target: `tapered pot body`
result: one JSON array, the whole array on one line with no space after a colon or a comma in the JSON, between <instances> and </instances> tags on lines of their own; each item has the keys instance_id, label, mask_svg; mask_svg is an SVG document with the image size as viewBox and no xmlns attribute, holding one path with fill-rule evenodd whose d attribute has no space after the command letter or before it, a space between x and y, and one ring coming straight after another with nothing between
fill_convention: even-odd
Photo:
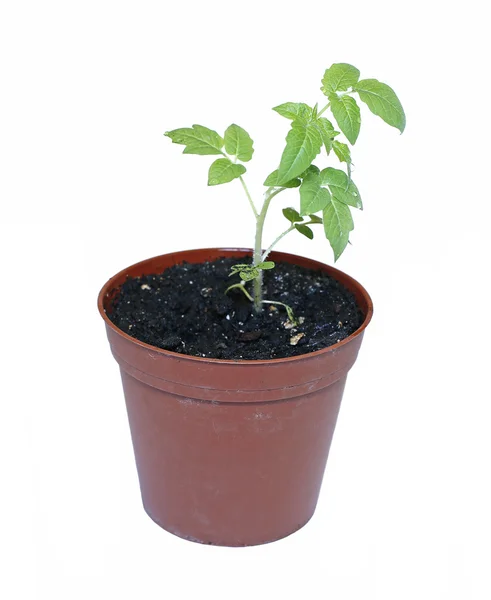
<instances>
[{"instance_id":1,"label":"tapered pot body","mask_svg":"<svg viewBox=\"0 0 491 600\"><path fill-rule=\"evenodd\" d=\"M174 253L152 258L123 270L106 283L99 295L99 309L104 319L112 352L120 367L144 508L152 519L169 532L192 541L227 546L244 546L270 542L286 536L302 527L314 514L348 372L357 358L364 331L373 313L371 300L362 286L349 276L327 265L303 257L272 252L271 259L323 270L343 283L355 296L364 316L362 326L351 336L329 348L296 357L261 361L217 360L188 356L156 348L134 339L117 328L108 318L112 299L127 277L161 272L168 267L184 261L198 263L224 256L242 258L251 252L243 249L203 249Z\"/></svg>"}]
</instances>

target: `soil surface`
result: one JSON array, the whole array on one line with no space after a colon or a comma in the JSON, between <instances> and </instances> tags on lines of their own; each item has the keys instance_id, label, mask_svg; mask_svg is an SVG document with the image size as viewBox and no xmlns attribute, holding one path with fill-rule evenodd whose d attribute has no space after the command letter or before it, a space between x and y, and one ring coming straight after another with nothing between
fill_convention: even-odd
<instances>
[{"instance_id":1,"label":"soil surface","mask_svg":"<svg viewBox=\"0 0 491 600\"><path fill-rule=\"evenodd\" d=\"M251 303L239 289L233 289L225 296L226 287L241 280L238 275L228 278L232 265L245 260L222 258L214 261L198 264L183 263L172 267L159 274L127 279L108 312L108 316L116 326L131 336L156 347L184 354L219 359L270 359L294 356L322 349L338 342L353 333L362 323L363 317L352 294L338 282L325 273L286 263L277 263L275 268L264 272L264 298L285 303L293 309L297 324L293 327L283 306L265 305L262 314L256 316ZM247 289L252 291L252 283L247 283Z\"/></svg>"}]
</instances>

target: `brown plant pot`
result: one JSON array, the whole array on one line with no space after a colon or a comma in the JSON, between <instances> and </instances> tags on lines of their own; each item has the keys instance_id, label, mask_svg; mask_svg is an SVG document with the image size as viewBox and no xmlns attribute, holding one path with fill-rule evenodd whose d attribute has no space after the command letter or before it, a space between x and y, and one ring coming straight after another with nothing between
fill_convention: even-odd
<instances>
[{"instance_id":1,"label":"brown plant pot","mask_svg":"<svg viewBox=\"0 0 491 600\"><path fill-rule=\"evenodd\" d=\"M370 297L361 285L341 271L313 260L274 251L270 259L324 270L353 292L364 315L362 326L346 339L328 348L295 357L270 360L219 360L183 355L151 346L129 336L117 328L105 315L111 300L127 277L161 272L168 267L184 261L197 263L223 256L241 258L252 253L245 249L200 249L169 254L148 259L123 270L108 281L99 293L98 306L105 323L112 352L120 366L144 508L150 517L164 529L187 540L225 546L247 546L275 541L296 531L309 521L315 509L348 371L355 362L365 329L372 316L373 309Z\"/></svg>"}]
</instances>

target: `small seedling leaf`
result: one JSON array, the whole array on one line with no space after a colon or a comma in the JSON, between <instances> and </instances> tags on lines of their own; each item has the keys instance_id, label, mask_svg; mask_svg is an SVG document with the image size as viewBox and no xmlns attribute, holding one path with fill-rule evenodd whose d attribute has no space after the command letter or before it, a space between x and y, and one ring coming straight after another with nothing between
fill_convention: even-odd
<instances>
[{"instance_id":1,"label":"small seedling leaf","mask_svg":"<svg viewBox=\"0 0 491 600\"><path fill-rule=\"evenodd\" d=\"M339 201L345 204L359 209L363 208L361 197L357 187L351 179L349 179L345 172L338 169L331 168L329 167L320 172L321 185L328 185L332 195L334 197Z\"/></svg>"},{"instance_id":2,"label":"small seedling leaf","mask_svg":"<svg viewBox=\"0 0 491 600\"><path fill-rule=\"evenodd\" d=\"M307 122L313 117L313 109L304 103L297 103L287 102L272 109L282 116L288 119L293 120L297 120Z\"/></svg>"},{"instance_id":3,"label":"small seedling leaf","mask_svg":"<svg viewBox=\"0 0 491 600\"><path fill-rule=\"evenodd\" d=\"M319 117L315 122L315 124L320 133L322 140L326 150L327 155L329 155L332 148L333 141L336 136L339 135L339 131L335 130L331 122L327 119L323 117Z\"/></svg>"},{"instance_id":4,"label":"small seedling leaf","mask_svg":"<svg viewBox=\"0 0 491 600\"><path fill-rule=\"evenodd\" d=\"M320 172L320 169L316 166L312 164L299 176L302 179L306 178L309 174L317 174L317 176Z\"/></svg>"},{"instance_id":5,"label":"small seedling leaf","mask_svg":"<svg viewBox=\"0 0 491 600\"><path fill-rule=\"evenodd\" d=\"M232 163L227 157L215 160L210 167L208 175L208 185L210 186L222 184L229 182L239 177L246 172L246 168L242 165Z\"/></svg>"},{"instance_id":6,"label":"small seedling leaf","mask_svg":"<svg viewBox=\"0 0 491 600\"><path fill-rule=\"evenodd\" d=\"M354 226L351 214L349 207L332 196L330 203L324 208L323 215L324 229L326 237L329 241L334 253L335 262L337 261L343 252L347 245L349 240L349 233L353 230Z\"/></svg>"},{"instance_id":7,"label":"small seedling leaf","mask_svg":"<svg viewBox=\"0 0 491 600\"><path fill-rule=\"evenodd\" d=\"M278 181L278 170L274 170L265 180L263 185L270 187L279 187L277 183ZM299 187L301 183L300 179L296 178L285 183L281 184L281 187L288 188L294 188Z\"/></svg>"},{"instance_id":8,"label":"small seedling leaf","mask_svg":"<svg viewBox=\"0 0 491 600\"><path fill-rule=\"evenodd\" d=\"M259 275L259 270L255 268L246 271L242 271L240 272L240 276L243 281L250 281L258 277Z\"/></svg>"},{"instance_id":9,"label":"small seedling leaf","mask_svg":"<svg viewBox=\"0 0 491 600\"><path fill-rule=\"evenodd\" d=\"M283 209L283 214L287 220L288 219L291 223L299 222L303 221L303 219L298 212L294 209L290 207Z\"/></svg>"},{"instance_id":10,"label":"small seedling leaf","mask_svg":"<svg viewBox=\"0 0 491 600\"><path fill-rule=\"evenodd\" d=\"M296 120L292 122L292 126L286 138L286 146L281 158L278 174L277 185L281 185L297 177L308 168L320 151L322 140L321 136L316 126L312 123L306 124Z\"/></svg>"},{"instance_id":11,"label":"small seedling leaf","mask_svg":"<svg viewBox=\"0 0 491 600\"><path fill-rule=\"evenodd\" d=\"M336 63L326 70L323 78L321 90L326 96L330 96L333 92L342 91L346 91L357 83L361 72L355 67L349 64L343 63Z\"/></svg>"},{"instance_id":12,"label":"small seedling leaf","mask_svg":"<svg viewBox=\"0 0 491 600\"><path fill-rule=\"evenodd\" d=\"M264 261L266 262L262 262L256 265L256 268L264 270L269 270L274 268L275 267L275 263L272 261Z\"/></svg>"},{"instance_id":13,"label":"small seedling leaf","mask_svg":"<svg viewBox=\"0 0 491 600\"><path fill-rule=\"evenodd\" d=\"M351 144L355 144L359 134L361 123L360 109L355 99L350 96L346 95L339 97L334 94L330 96L331 106L331 110L339 127Z\"/></svg>"},{"instance_id":14,"label":"small seedling leaf","mask_svg":"<svg viewBox=\"0 0 491 600\"><path fill-rule=\"evenodd\" d=\"M354 87L355 91L358 92L360 98L368 107L372 113L378 116L390 125L398 129L401 133L405 130L406 120L403 108L397 96L392 88L385 84L375 79L366 79L358 82Z\"/></svg>"},{"instance_id":15,"label":"small seedling leaf","mask_svg":"<svg viewBox=\"0 0 491 600\"><path fill-rule=\"evenodd\" d=\"M300 224L296 224L295 226L296 230L311 240L313 239L314 235L314 234L311 228L306 225Z\"/></svg>"},{"instance_id":16,"label":"small seedling leaf","mask_svg":"<svg viewBox=\"0 0 491 600\"><path fill-rule=\"evenodd\" d=\"M341 142L335 140L332 144L333 149L340 162L345 162L351 165L351 154L350 149L348 145Z\"/></svg>"},{"instance_id":17,"label":"small seedling leaf","mask_svg":"<svg viewBox=\"0 0 491 600\"><path fill-rule=\"evenodd\" d=\"M300 215L308 215L323 210L330 200L330 193L328 189L321 186L320 174L311 173L304 179L300 188Z\"/></svg>"},{"instance_id":18,"label":"small seedling leaf","mask_svg":"<svg viewBox=\"0 0 491 600\"><path fill-rule=\"evenodd\" d=\"M203 126L195 124L190 128L182 128L171 131L165 133L166 136L171 138L172 142L178 144L182 144L186 146L183 151L184 154L213 155L221 154L224 142L220 135L215 131Z\"/></svg>"},{"instance_id":19,"label":"small seedling leaf","mask_svg":"<svg viewBox=\"0 0 491 600\"><path fill-rule=\"evenodd\" d=\"M236 124L232 124L227 129L224 136L225 150L229 155L236 156L238 160L245 162L250 161L254 152L253 145L253 141L247 132L242 128Z\"/></svg>"}]
</instances>

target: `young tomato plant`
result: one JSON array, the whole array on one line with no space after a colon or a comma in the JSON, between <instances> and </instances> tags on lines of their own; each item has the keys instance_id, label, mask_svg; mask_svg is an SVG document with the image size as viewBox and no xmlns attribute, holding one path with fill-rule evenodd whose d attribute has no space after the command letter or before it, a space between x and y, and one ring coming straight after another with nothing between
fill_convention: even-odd
<instances>
[{"instance_id":1,"label":"young tomato plant","mask_svg":"<svg viewBox=\"0 0 491 600\"><path fill-rule=\"evenodd\" d=\"M230 274L240 276L240 283L233 284L227 289L238 288L253 302L258 313L264 304L281 304L287 311L290 319L294 320L292 310L283 303L263 299L262 282L264 270L274 268L274 263L267 260L269 254L279 241L294 230L312 240L314 235L311 225L323 225L324 233L332 248L336 262L349 243L349 235L354 226L350 208L362 209L361 196L351 176L351 148L358 138L361 122L360 108L354 95L368 106L371 112L403 133L406 121L404 111L400 102L392 88L376 79L360 79L360 71L350 64L338 63L325 70L321 90L329 101L320 110L304 103L287 102L274 108L277 113L291 121L291 127L286 138L286 145L277 168L265 180L266 191L259 211L242 176L247 172L244 164L251 160L254 152L252 139L244 129L235 124L230 125L222 138L217 132L200 125L170 131L165 134L175 143L185 145L183 154L222 155L209 166L208 185L219 185L238 179L246 195L255 219L255 239L252 263L235 265ZM300 209L286 208L283 213L290 225L264 251L263 246L263 228L271 202L279 193L292 188L299 188ZM327 157L334 154L340 162L346 164L346 171L328 166L322 170L313 163L323 147ZM340 131L323 115L329 109ZM245 289L248 281L254 282L252 295ZM339 138L341 132L346 139Z\"/></svg>"}]
</instances>

